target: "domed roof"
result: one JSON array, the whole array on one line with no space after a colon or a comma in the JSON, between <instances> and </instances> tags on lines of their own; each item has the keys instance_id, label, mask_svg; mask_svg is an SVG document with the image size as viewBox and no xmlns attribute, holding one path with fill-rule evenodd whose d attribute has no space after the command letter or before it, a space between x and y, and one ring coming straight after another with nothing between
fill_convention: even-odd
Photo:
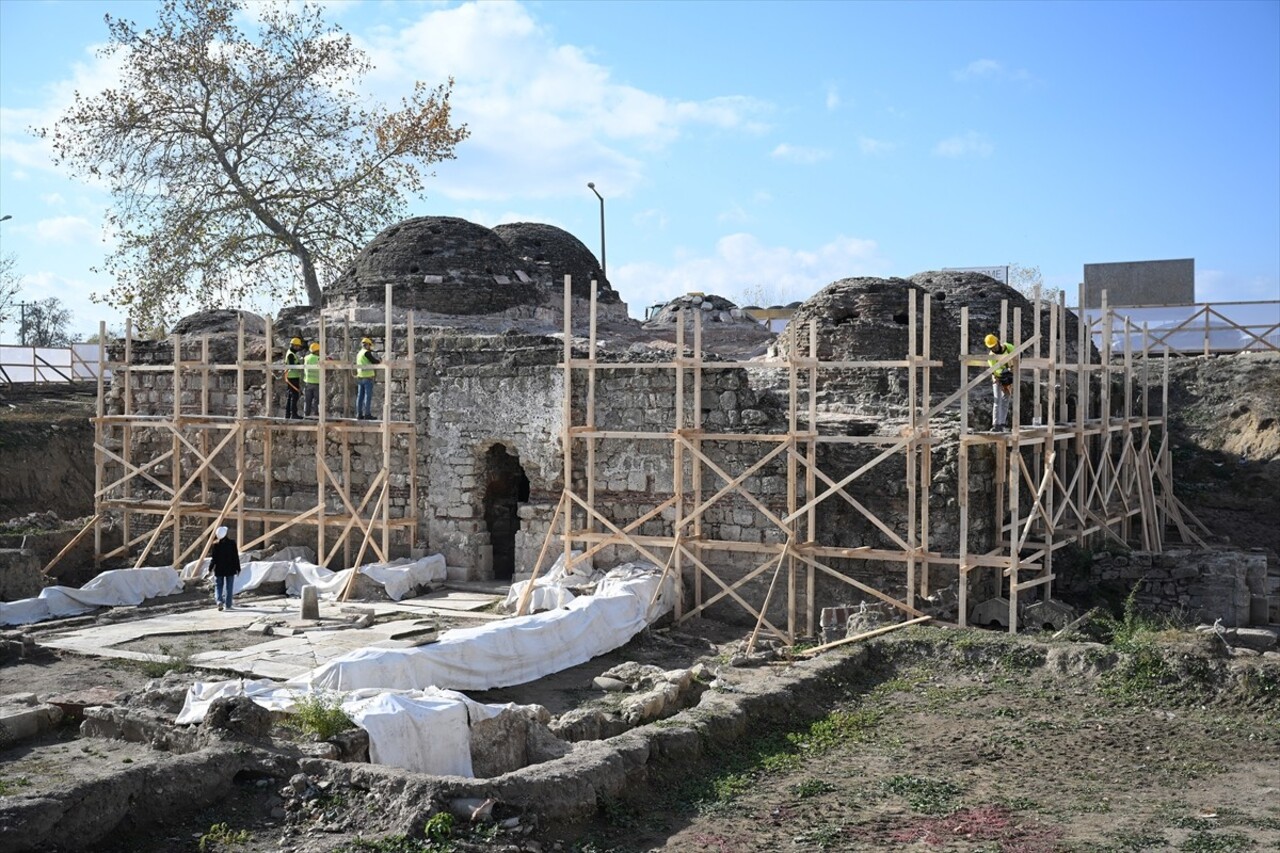
<instances>
[{"instance_id":1,"label":"domed roof","mask_svg":"<svg viewBox=\"0 0 1280 853\"><path fill-rule=\"evenodd\" d=\"M902 360L908 355L910 335L910 291L916 291L916 325L918 335L923 335L925 302L930 301L930 357L944 365L931 371L931 390L936 398L958 389L960 344L959 321L962 307L968 307L968 337L970 354L983 352L982 339L989 332L1000 332L1001 301L1007 301L1009 335L1011 340L1014 310L1021 308L1023 342L1035 333L1034 307L1022 293L980 273L929 271L906 278L849 277L830 284L799 306L779 340L779 351L789 353L794 339L801 354L807 355L809 322L817 322L818 357L823 360ZM877 397L906 400L905 370L852 369L827 385L870 404ZM1077 332L1076 318L1068 312L1064 335L1069 359L1075 359ZM1043 352L1048 350L1049 318L1047 311L1042 318Z\"/></svg>"},{"instance_id":2,"label":"domed roof","mask_svg":"<svg viewBox=\"0 0 1280 853\"><path fill-rule=\"evenodd\" d=\"M542 298L533 271L528 271L493 230L460 218L432 216L407 219L380 232L357 256L351 266L323 292L325 306L351 303L382 304L388 282L393 286L393 301L397 307L414 308L443 314L466 315L497 313L518 305L540 304Z\"/></svg>"},{"instance_id":3,"label":"domed roof","mask_svg":"<svg viewBox=\"0 0 1280 853\"><path fill-rule=\"evenodd\" d=\"M700 310L703 314L703 323L720 323L731 324L740 323L758 326L756 322L742 312L732 301L714 294L697 294L684 294L672 300L648 318L644 324L645 328L653 329L676 325L681 311Z\"/></svg>"},{"instance_id":4,"label":"domed roof","mask_svg":"<svg viewBox=\"0 0 1280 853\"><path fill-rule=\"evenodd\" d=\"M524 265L529 275L544 280L554 288L562 288L565 274L571 276L571 288L574 295L589 300L592 279L598 282L597 297L599 304L617 304L621 299L605 279L595 256L578 238L560 228L542 223L521 222L496 225L492 230L508 247L512 254Z\"/></svg>"}]
</instances>

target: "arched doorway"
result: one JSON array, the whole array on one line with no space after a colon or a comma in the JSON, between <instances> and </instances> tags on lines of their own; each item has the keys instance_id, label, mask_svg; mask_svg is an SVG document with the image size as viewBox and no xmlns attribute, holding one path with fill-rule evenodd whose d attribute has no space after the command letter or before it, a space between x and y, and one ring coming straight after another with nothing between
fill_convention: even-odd
<instances>
[{"instance_id":1,"label":"arched doorway","mask_svg":"<svg viewBox=\"0 0 1280 853\"><path fill-rule=\"evenodd\" d=\"M489 533L492 553L494 579L511 580L515 569L515 537L520 525L518 505L529 500L530 485L516 455L509 454L504 446L495 443L485 454L485 467L484 518Z\"/></svg>"}]
</instances>

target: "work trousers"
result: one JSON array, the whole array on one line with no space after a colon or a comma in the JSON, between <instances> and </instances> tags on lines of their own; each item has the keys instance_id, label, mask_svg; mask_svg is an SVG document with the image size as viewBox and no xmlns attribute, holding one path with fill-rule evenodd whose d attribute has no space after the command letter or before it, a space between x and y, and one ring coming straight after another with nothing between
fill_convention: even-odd
<instances>
[{"instance_id":1,"label":"work trousers","mask_svg":"<svg viewBox=\"0 0 1280 853\"><path fill-rule=\"evenodd\" d=\"M301 395L300 380L293 378L286 378L286 397L285 406L286 412L285 417L288 419L293 419L301 416L298 410L298 405Z\"/></svg>"},{"instance_id":2,"label":"work trousers","mask_svg":"<svg viewBox=\"0 0 1280 853\"><path fill-rule=\"evenodd\" d=\"M992 388L994 396L992 412L992 429L1000 429L1007 427L1010 413L1010 395L1005 393L997 381L992 381Z\"/></svg>"},{"instance_id":3,"label":"work trousers","mask_svg":"<svg viewBox=\"0 0 1280 853\"><path fill-rule=\"evenodd\" d=\"M319 384L304 383L305 395L304 399L305 411L306 417L316 417L319 413Z\"/></svg>"},{"instance_id":4,"label":"work trousers","mask_svg":"<svg viewBox=\"0 0 1280 853\"><path fill-rule=\"evenodd\" d=\"M372 393L374 382L374 378L359 378L357 381L357 394L356 398L357 418L372 418L371 407L372 397Z\"/></svg>"}]
</instances>

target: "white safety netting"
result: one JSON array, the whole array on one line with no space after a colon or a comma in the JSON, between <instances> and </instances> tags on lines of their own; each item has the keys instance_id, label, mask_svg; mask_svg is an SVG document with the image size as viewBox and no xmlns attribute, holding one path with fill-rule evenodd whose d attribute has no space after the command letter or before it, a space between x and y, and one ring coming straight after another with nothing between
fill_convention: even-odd
<instances>
[{"instance_id":1,"label":"white safety netting","mask_svg":"<svg viewBox=\"0 0 1280 853\"><path fill-rule=\"evenodd\" d=\"M180 593L184 587L178 573L169 567L107 570L79 588L60 586L45 587L37 597L0 604L0 625L20 625L82 614L103 606L136 606L148 599Z\"/></svg>"}]
</instances>

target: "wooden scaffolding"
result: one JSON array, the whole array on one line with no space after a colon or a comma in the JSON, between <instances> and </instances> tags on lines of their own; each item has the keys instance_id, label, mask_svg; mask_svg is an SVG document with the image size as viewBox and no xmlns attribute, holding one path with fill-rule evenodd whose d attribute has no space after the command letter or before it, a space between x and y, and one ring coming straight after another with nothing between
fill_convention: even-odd
<instances>
[{"instance_id":1,"label":"wooden scaffolding","mask_svg":"<svg viewBox=\"0 0 1280 853\"><path fill-rule=\"evenodd\" d=\"M1052 597L1054 552L1101 537L1160 552L1172 530L1183 542L1204 544L1192 528L1197 523L1175 495L1166 428L1168 351L1159 380L1160 412L1152 414L1152 361L1144 329L1139 331L1141 370L1135 370L1131 345L1120 360L1093 360L1085 323L1079 324L1078 359L1068 360L1065 300L1033 302L1035 334L1023 341L1021 309L1002 303L1000 334L1015 350L993 365L969 352L968 309L960 311L960 353L931 352L932 299L917 305L917 290L909 290L908 350L895 360L820 361L816 323L790 329L787 355L766 362L705 360L700 310L677 322L674 359L660 362L600 362L593 283L585 356L573 352L572 302L567 280L564 293L563 493L533 572L538 575L552 539L559 539L567 566L579 565L609 547L624 549L673 573L679 590L676 619L694 618L720 602L733 602L770 633L787 642L816 634L815 586L818 578L887 604L910 620L924 617L919 599L937 588L929 571L945 568L958 587L958 623L967 625L974 573L994 572L995 589L1007 594L1009 631L1018 630L1019 597L1037 586L1044 601ZM908 406L904 425L892 435L819 435L817 399L825 372L852 370L905 371ZM741 369L777 369L786 374L786 430L772 434L709 432L702 422L703 380L710 372ZM615 522L600 507L596 456L597 442L612 439L636 442L670 456L671 487L655 486L650 503L627 523ZM673 429L605 429L597 424L597 384L602 371L669 371L674 375ZM970 454L982 452L994 456L995 545L986 551L970 549ZM970 429L970 394L1008 364L1021 376L1013 386L1011 431L1000 433ZM888 546L848 548L819 540L819 507L830 500L843 502L880 532ZM892 525L881 508L858 501L849 486L889 461L905 472L906 520ZM703 522L708 510L731 496L747 501L766 521L765 542L711 537ZM959 434L956 509L934 505L932 450ZM819 464L824 444L866 444L875 454L852 472L832 474ZM750 487L751 478L769 464L786 465L785 512L775 512ZM899 566L899 582L879 589L831 565L837 561L872 561ZM942 551L930 529L944 510L958 515L959 547ZM959 389L936 402L929 381L940 370L959 371ZM738 446L739 469L727 470L704 450L709 444ZM1032 426L1019 424L1024 382L1034 390ZM748 554L755 568L727 570L719 557ZM638 530L658 518L670 522L663 535L642 535ZM784 602L785 625L769 620L770 601ZM755 579L770 579L763 598L746 589ZM771 448L750 462L752 445ZM939 434L949 418L953 437ZM574 406L575 388L586 401Z\"/></svg>"},{"instance_id":2,"label":"wooden scaffolding","mask_svg":"<svg viewBox=\"0 0 1280 853\"><path fill-rule=\"evenodd\" d=\"M276 358L273 322L267 317L261 358L247 358L244 316L239 317L235 363L211 363L209 334L193 339L171 334L171 364L136 364L131 324L126 326L121 359L112 362L101 344L95 436L95 517L81 534L93 528L96 562L138 554L133 566L143 566L166 535L171 542L170 562L179 571L188 560L204 556L218 525L233 526L241 551L272 546L286 532L300 526L313 529L318 562L329 566L341 549L344 565L362 565L368 552L379 562L391 559L393 538L407 550L416 543L418 523L415 339L412 311L406 316L406 356L396 360L390 285L386 289L383 363L366 366L380 374L382 393L381 420L371 421L332 417L328 414L331 382L343 382L349 393L354 365L321 359L318 418L288 421L272 409L288 366ZM277 484L273 475L276 445L285 437L313 442L316 488L306 492ZM352 466L353 442L368 444L373 435L380 445L381 469L368 481L354 486ZM220 376L233 373L233 411L213 411L210 403ZM150 399L166 384L173 398L167 406L139 406L139 376L149 374ZM118 517L123 543L104 552L104 523L109 514ZM330 330L321 316L317 337L323 354L329 352ZM391 499L392 487L408 490L406 509L394 510ZM351 318L347 318L340 335L342 352L352 352ZM404 383L405 403L392 409L393 381ZM118 412L108 413L107 376L116 388ZM166 449L139 460L143 447ZM262 384L246 385L246 374L252 374ZM262 455L250 466L250 447Z\"/></svg>"}]
</instances>

